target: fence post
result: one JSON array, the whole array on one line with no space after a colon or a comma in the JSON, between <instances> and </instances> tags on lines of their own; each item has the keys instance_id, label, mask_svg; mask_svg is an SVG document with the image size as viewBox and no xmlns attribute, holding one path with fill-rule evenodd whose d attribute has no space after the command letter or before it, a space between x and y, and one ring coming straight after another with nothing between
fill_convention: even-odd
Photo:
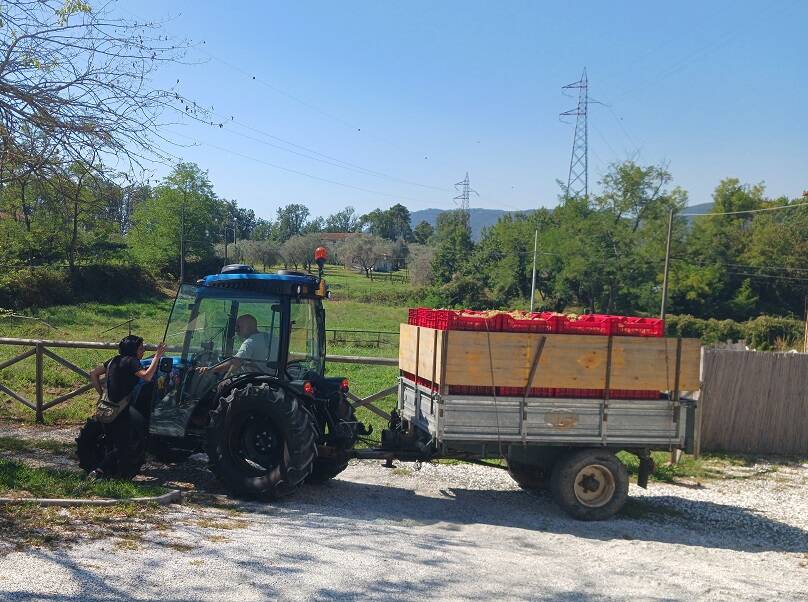
<instances>
[{"instance_id":1,"label":"fence post","mask_svg":"<svg viewBox=\"0 0 808 602\"><path fill-rule=\"evenodd\" d=\"M36 381L35 385L36 389L36 398L35 402L36 408L36 423L40 424L44 423L43 407L44 399L43 389L44 381L43 367L44 351L44 346L41 342L37 342L35 348L36 350L35 355Z\"/></svg>"}]
</instances>

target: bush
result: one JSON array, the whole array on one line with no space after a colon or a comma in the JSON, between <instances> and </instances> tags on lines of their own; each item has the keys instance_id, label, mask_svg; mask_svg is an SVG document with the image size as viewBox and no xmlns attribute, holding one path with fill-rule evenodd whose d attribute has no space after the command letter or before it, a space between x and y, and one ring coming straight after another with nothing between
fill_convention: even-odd
<instances>
[{"instance_id":1,"label":"bush","mask_svg":"<svg viewBox=\"0 0 808 602\"><path fill-rule=\"evenodd\" d=\"M141 268L131 265L93 265L78 267L72 273L66 268L45 266L8 272L0 275L0 307L19 309L69 304L91 301L104 302L119 302L147 298L157 294L157 282Z\"/></svg>"},{"instance_id":2,"label":"bush","mask_svg":"<svg viewBox=\"0 0 808 602\"><path fill-rule=\"evenodd\" d=\"M689 315L668 315L666 322L666 331L669 336L677 336L697 338L708 344L717 342L745 340L750 347L761 350L769 350L782 346L793 346L802 340L804 332L804 322L795 319L769 316L762 316L746 322L736 322L732 320L700 319Z\"/></svg>"}]
</instances>

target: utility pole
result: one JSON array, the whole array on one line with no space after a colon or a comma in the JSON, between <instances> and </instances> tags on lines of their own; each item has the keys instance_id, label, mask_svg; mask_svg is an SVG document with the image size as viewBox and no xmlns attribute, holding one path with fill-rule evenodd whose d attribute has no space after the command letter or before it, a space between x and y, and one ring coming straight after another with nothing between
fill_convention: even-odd
<instances>
[{"instance_id":1,"label":"utility pole","mask_svg":"<svg viewBox=\"0 0 808 602\"><path fill-rule=\"evenodd\" d=\"M183 202L181 209L180 241L180 284L182 285L184 282L185 251L185 203Z\"/></svg>"},{"instance_id":2,"label":"utility pole","mask_svg":"<svg viewBox=\"0 0 808 602\"><path fill-rule=\"evenodd\" d=\"M561 117L568 116L576 116L576 121L572 151L569 169L566 193L567 197L579 197L588 195L588 107L590 103L588 92L588 81L585 67L580 79L575 82L562 87L562 90L573 89L578 89L578 102L577 107L560 114Z\"/></svg>"},{"instance_id":3,"label":"utility pole","mask_svg":"<svg viewBox=\"0 0 808 602\"><path fill-rule=\"evenodd\" d=\"M534 309L534 302L536 283L536 276L537 254L538 233L538 229L535 230L534 239L533 264L532 273L531 295L530 300L530 312L533 313Z\"/></svg>"},{"instance_id":4,"label":"utility pole","mask_svg":"<svg viewBox=\"0 0 808 602\"><path fill-rule=\"evenodd\" d=\"M669 274L672 236L672 229L674 217L674 209L671 209L669 215L669 221L667 233L666 251L664 268L663 283L660 317L663 321L665 320L667 305L667 297Z\"/></svg>"}]
</instances>

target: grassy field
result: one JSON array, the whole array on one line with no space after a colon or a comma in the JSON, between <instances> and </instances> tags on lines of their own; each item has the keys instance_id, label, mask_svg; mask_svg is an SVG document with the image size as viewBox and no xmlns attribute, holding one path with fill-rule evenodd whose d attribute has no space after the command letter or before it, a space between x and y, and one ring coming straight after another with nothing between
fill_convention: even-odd
<instances>
[{"instance_id":1,"label":"grassy field","mask_svg":"<svg viewBox=\"0 0 808 602\"><path fill-rule=\"evenodd\" d=\"M0 337L103 341L114 342L129 333L129 325L123 323L131 319L131 330L152 344L161 340L172 303L171 298L157 298L150 302L124 303L117 305L91 303L78 305L50 307L26 312L23 317L0 317ZM399 323L406 320L407 308L347 300L344 293L347 289L369 295L393 287L400 290L410 286L397 282L372 281L361 275L350 273L341 268L329 267L327 279L334 292L332 300L325 302L328 329L362 330L398 332ZM352 390L358 395L368 395L393 384L398 373L397 368L336 364L330 364L328 374L349 377ZM95 396L90 393L45 411L45 422L51 424L81 423L92 411ZM45 386L44 391L46 401L84 384L81 378L47 357L44 363ZM32 357L0 371L0 383L22 394L30 400L34 399L35 363ZM397 336L386 336L387 345L377 346L363 341L328 345L328 354L396 357L397 353ZM77 365L87 370L114 355L114 351L62 349L55 351ZM33 421L34 412L0 392L0 418ZM0 362L24 351L27 347L0 346ZM361 410L361 418L372 418L366 410ZM392 400L385 400L387 405L392 406Z\"/></svg>"}]
</instances>

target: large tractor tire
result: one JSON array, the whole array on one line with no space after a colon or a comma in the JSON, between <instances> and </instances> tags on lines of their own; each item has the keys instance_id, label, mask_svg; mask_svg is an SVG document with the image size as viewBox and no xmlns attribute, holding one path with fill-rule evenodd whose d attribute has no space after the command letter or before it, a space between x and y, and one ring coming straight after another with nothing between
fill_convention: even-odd
<instances>
[{"instance_id":1,"label":"large tractor tire","mask_svg":"<svg viewBox=\"0 0 808 602\"><path fill-rule=\"evenodd\" d=\"M551 491L555 500L565 511L576 519L588 521L603 520L610 518L620 511L627 499L629 481L626 468L613 453L605 449L584 449L572 453L559 459L554 467L551 479Z\"/></svg>"},{"instance_id":2,"label":"large tractor tire","mask_svg":"<svg viewBox=\"0 0 808 602\"><path fill-rule=\"evenodd\" d=\"M316 454L316 441L308 413L299 406L297 399L280 388L264 384L249 384L232 390L228 396L221 398L218 406L212 413L207 435L207 452L211 469L233 495L243 497L262 497L272 499L290 493L310 475Z\"/></svg>"},{"instance_id":3,"label":"large tractor tire","mask_svg":"<svg viewBox=\"0 0 808 602\"><path fill-rule=\"evenodd\" d=\"M130 479L138 474L145 460L146 446L146 427L144 418L136 409L130 406L127 410L130 415L130 436L129 449L124 452L119 452L116 470L112 473L105 473L106 477L125 479ZM107 434L108 427L93 418L89 418L81 429L76 440L79 465L83 470L90 472L98 468L106 453L112 449L112 443Z\"/></svg>"},{"instance_id":4,"label":"large tractor tire","mask_svg":"<svg viewBox=\"0 0 808 602\"><path fill-rule=\"evenodd\" d=\"M547 475L542 467L535 465L526 463L511 459L507 459L507 465L508 473L519 486L524 490L533 491L544 489L547 485Z\"/></svg>"}]
</instances>

